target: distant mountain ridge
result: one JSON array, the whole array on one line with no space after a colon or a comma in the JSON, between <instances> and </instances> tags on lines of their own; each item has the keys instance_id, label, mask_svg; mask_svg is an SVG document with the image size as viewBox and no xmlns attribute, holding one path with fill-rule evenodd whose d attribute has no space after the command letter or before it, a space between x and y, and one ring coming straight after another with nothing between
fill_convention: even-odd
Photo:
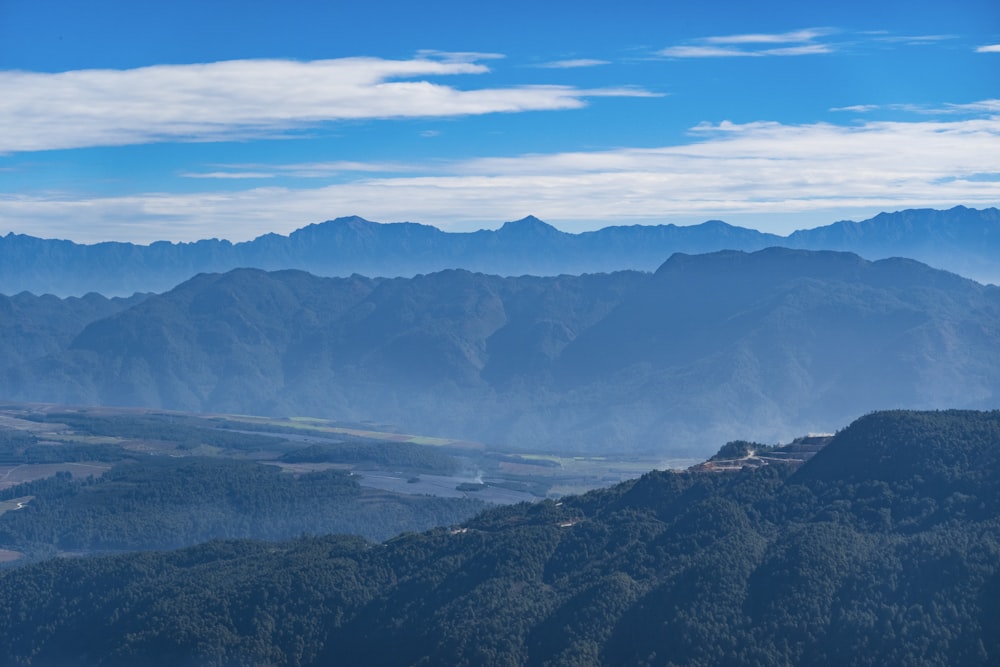
<instances>
[{"instance_id":1,"label":"distant mountain ridge","mask_svg":"<svg viewBox=\"0 0 1000 667\"><path fill-rule=\"evenodd\" d=\"M223 274L201 274L170 291L89 321L67 343L29 359L0 360L0 399L171 408L202 412L315 416L354 421L369 419L411 430L520 448L603 453L626 450L698 455L719 442L750 435L767 443L837 426L875 408L996 408L1000 397L1000 290L906 259L867 261L852 253L771 248L755 252L723 251L700 255L675 254L656 271L509 278L452 270L406 278L321 278L299 271L236 270Z\"/></svg>"},{"instance_id":2,"label":"distant mountain ridge","mask_svg":"<svg viewBox=\"0 0 1000 667\"><path fill-rule=\"evenodd\" d=\"M284 236L271 233L239 244L213 238L190 243L157 242L147 245L113 242L84 245L11 233L0 238L0 295L28 291L35 294L80 295L93 291L110 296L165 291L201 272L226 272L235 268L300 269L320 276L345 277L354 274L387 277L406 277L455 268L498 275L559 275L630 270L653 271L674 252L701 253L723 250L753 251L773 246L854 252L870 260L901 255L984 282L1000 283L1000 210L993 208L979 210L959 206L945 211L926 209L886 213L861 222L842 222L781 236L712 221L697 225L615 226L577 234L563 232L532 216L505 224L499 229L456 234L418 223L374 223L355 216L309 225Z\"/></svg>"}]
</instances>

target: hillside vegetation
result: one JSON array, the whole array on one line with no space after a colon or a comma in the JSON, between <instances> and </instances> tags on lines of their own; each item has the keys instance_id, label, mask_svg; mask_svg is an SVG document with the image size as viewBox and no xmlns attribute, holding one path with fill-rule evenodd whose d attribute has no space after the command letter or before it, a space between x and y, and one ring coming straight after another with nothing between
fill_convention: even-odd
<instances>
[{"instance_id":1,"label":"hillside vegetation","mask_svg":"<svg viewBox=\"0 0 1000 667\"><path fill-rule=\"evenodd\" d=\"M772 248L752 253L726 251L703 255L674 255L654 273L624 272L575 276L505 278L462 271L445 271L409 279L321 278L297 271L268 272L247 269L204 275L88 324L54 350L39 350L35 358L0 360L0 396L9 399L69 404L141 406L203 412L315 417L394 424L407 431L473 440L518 450L707 456L718 442L742 438L773 444L813 430L831 430L874 408L993 408L1000 392L1000 290L902 258L869 262L853 254Z\"/></svg>"},{"instance_id":2,"label":"hillside vegetation","mask_svg":"<svg viewBox=\"0 0 1000 667\"><path fill-rule=\"evenodd\" d=\"M774 465L725 473L657 472L615 487L565 499L489 510L457 528L406 535L378 545L346 537L311 537L284 543L216 542L176 552L51 561L0 574L0 654L5 665L306 665L335 664L574 665L748 665L771 664L824 665L992 665L1000 660L1000 412L875 412L855 421L801 467Z\"/></svg>"}]
</instances>

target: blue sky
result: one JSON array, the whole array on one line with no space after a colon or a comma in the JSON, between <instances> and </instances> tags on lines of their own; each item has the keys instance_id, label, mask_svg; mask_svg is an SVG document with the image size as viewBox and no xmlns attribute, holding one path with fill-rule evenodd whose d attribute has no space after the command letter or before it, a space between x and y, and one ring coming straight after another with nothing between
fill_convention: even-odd
<instances>
[{"instance_id":1,"label":"blue sky","mask_svg":"<svg viewBox=\"0 0 1000 667\"><path fill-rule=\"evenodd\" d=\"M777 233L908 207L1000 206L1000 2L993 0L847 2L561 2L406 2L220 1L145 3L112 1L0 0L0 231L81 241L222 238L241 240L350 214L384 222L410 220L458 231L491 228L531 213L569 232L617 224L694 223L713 218Z\"/></svg>"}]
</instances>

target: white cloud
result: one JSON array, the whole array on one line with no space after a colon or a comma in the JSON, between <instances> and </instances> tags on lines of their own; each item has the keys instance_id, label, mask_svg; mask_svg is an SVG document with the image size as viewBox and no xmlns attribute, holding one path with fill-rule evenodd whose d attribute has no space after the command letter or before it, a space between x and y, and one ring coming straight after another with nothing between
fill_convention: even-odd
<instances>
[{"instance_id":1,"label":"white cloud","mask_svg":"<svg viewBox=\"0 0 1000 667\"><path fill-rule=\"evenodd\" d=\"M543 68L559 69L578 68L582 68L598 66L610 64L610 62L605 60L591 59L566 59L540 64L536 67Z\"/></svg>"},{"instance_id":2,"label":"white cloud","mask_svg":"<svg viewBox=\"0 0 1000 667\"><path fill-rule=\"evenodd\" d=\"M271 167L288 175L299 177L321 177L348 172L371 173L405 173L417 171L420 167L411 164L396 162L365 162L340 160L338 161L302 163L282 165ZM257 167L253 165L248 165L243 168L253 169Z\"/></svg>"},{"instance_id":3,"label":"white cloud","mask_svg":"<svg viewBox=\"0 0 1000 667\"><path fill-rule=\"evenodd\" d=\"M797 46L750 50L729 47L707 46L678 46L665 48L657 53L664 56L683 58L728 57L796 56L833 53L833 48L828 44L805 44Z\"/></svg>"},{"instance_id":4,"label":"white cloud","mask_svg":"<svg viewBox=\"0 0 1000 667\"><path fill-rule=\"evenodd\" d=\"M781 33L762 33L707 37L697 40L695 44L673 46L658 51L659 55L678 58L744 57L789 56L798 56L831 53L833 49L831 45L815 41L835 31L828 29L813 28Z\"/></svg>"},{"instance_id":5,"label":"white cloud","mask_svg":"<svg viewBox=\"0 0 1000 667\"><path fill-rule=\"evenodd\" d=\"M396 162L366 162L339 160L339 161L280 164L276 165L256 163L240 164L218 164L209 166L219 170L203 172L183 172L178 175L184 178L193 178L231 180L285 177L302 178L324 178L328 179L345 174L358 173L404 174L416 171L421 168L415 165ZM437 136L432 129L420 134L427 136Z\"/></svg>"},{"instance_id":6,"label":"white cloud","mask_svg":"<svg viewBox=\"0 0 1000 667\"><path fill-rule=\"evenodd\" d=\"M281 60L243 60L194 65L163 65L127 70L83 70L58 73L0 71L0 153L173 141L201 141L279 135L331 121L351 119L460 116L504 112L582 108L587 97L598 95L639 95L634 89L583 91L567 86L543 85L463 90L422 80L427 77L487 73L488 68L471 60L491 54L435 54L444 59L419 58L405 61L357 58L304 62Z\"/></svg>"},{"instance_id":7,"label":"white cloud","mask_svg":"<svg viewBox=\"0 0 1000 667\"><path fill-rule=\"evenodd\" d=\"M959 104L951 103L940 106L911 104L859 105L831 108L830 111L837 112L847 111L861 113L884 109L927 116L951 116L964 114L969 115L1000 114L1000 99L991 99L971 103Z\"/></svg>"},{"instance_id":8,"label":"white cloud","mask_svg":"<svg viewBox=\"0 0 1000 667\"><path fill-rule=\"evenodd\" d=\"M417 51L417 55L422 58L442 60L449 62L473 62L483 60L505 59L505 54L486 52L458 52L427 49Z\"/></svg>"},{"instance_id":9,"label":"white cloud","mask_svg":"<svg viewBox=\"0 0 1000 667\"><path fill-rule=\"evenodd\" d=\"M979 53L1000 53L1000 44L994 44L992 45L986 45L977 47L976 52Z\"/></svg>"},{"instance_id":10,"label":"white cloud","mask_svg":"<svg viewBox=\"0 0 1000 667\"><path fill-rule=\"evenodd\" d=\"M788 43L809 42L831 31L824 29L805 29L785 33L763 34L748 34L724 36L706 37L703 41L714 44L777 44Z\"/></svg>"},{"instance_id":11,"label":"white cloud","mask_svg":"<svg viewBox=\"0 0 1000 667\"><path fill-rule=\"evenodd\" d=\"M971 103L961 104L949 104L939 111L954 113L1000 114L1000 99L991 99Z\"/></svg>"},{"instance_id":12,"label":"white cloud","mask_svg":"<svg viewBox=\"0 0 1000 667\"><path fill-rule=\"evenodd\" d=\"M939 34L913 35L891 35L883 33L884 36L877 37L875 41L890 43L899 43L917 46L930 44L957 39L957 35Z\"/></svg>"},{"instance_id":13,"label":"white cloud","mask_svg":"<svg viewBox=\"0 0 1000 667\"><path fill-rule=\"evenodd\" d=\"M676 46L663 49L658 52L661 55L669 57L686 58L721 57L744 57L757 55L755 52L742 50L734 48L728 48L712 46L698 46Z\"/></svg>"},{"instance_id":14,"label":"white cloud","mask_svg":"<svg viewBox=\"0 0 1000 667\"><path fill-rule=\"evenodd\" d=\"M868 104L859 104L857 105L852 105L841 107L834 107L829 110L833 112L844 112L865 113L879 109L880 105Z\"/></svg>"},{"instance_id":15,"label":"white cloud","mask_svg":"<svg viewBox=\"0 0 1000 667\"><path fill-rule=\"evenodd\" d=\"M782 56L796 56L833 53L833 48L827 44L805 44L797 46L768 49L756 52L761 55Z\"/></svg>"},{"instance_id":16,"label":"white cloud","mask_svg":"<svg viewBox=\"0 0 1000 667\"><path fill-rule=\"evenodd\" d=\"M626 97L649 98L665 97L664 93L655 92L636 87L628 86L621 87L590 89L579 89L579 94L583 97Z\"/></svg>"},{"instance_id":17,"label":"white cloud","mask_svg":"<svg viewBox=\"0 0 1000 667\"><path fill-rule=\"evenodd\" d=\"M831 28L810 28L782 33L761 33L703 37L686 44L672 46L658 51L659 55L678 58L733 57L795 56L827 54L868 43L882 45L902 44L909 46L922 46L956 39L955 35L939 34L915 35L893 35L885 31L862 31L835 42L824 39L837 34L844 35L841 31ZM976 49L981 52L990 51L995 47L986 46Z\"/></svg>"},{"instance_id":18,"label":"white cloud","mask_svg":"<svg viewBox=\"0 0 1000 667\"><path fill-rule=\"evenodd\" d=\"M258 172L186 172L179 175L186 178L211 179L257 179L270 178L274 177L274 173Z\"/></svg>"},{"instance_id":19,"label":"white cloud","mask_svg":"<svg viewBox=\"0 0 1000 667\"><path fill-rule=\"evenodd\" d=\"M693 129L690 143L653 148L527 155L412 166L413 172L385 170L366 174L363 163L349 180L315 188L255 188L227 192L143 195L96 199L13 196L0 197L0 219L34 234L90 240L113 238L190 240L204 236L204 228L236 241L272 231L286 233L305 224L352 213L378 220L415 220L446 227L488 226L531 213L557 225L594 227L608 224L754 216L807 215L849 209L874 211L929 206L1000 206L1000 169L995 156L1000 154L1000 117L992 100L964 106L981 109L980 116L838 125L827 123L791 125L774 122L703 124ZM285 171L302 170L304 165L286 165Z\"/></svg>"}]
</instances>

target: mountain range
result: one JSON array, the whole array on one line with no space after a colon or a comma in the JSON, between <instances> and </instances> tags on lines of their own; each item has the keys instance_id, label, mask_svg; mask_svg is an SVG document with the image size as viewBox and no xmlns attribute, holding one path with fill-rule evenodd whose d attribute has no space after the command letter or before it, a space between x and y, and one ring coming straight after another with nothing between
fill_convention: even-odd
<instances>
[{"instance_id":1,"label":"mountain range","mask_svg":"<svg viewBox=\"0 0 1000 667\"><path fill-rule=\"evenodd\" d=\"M163 292L201 272L224 272L235 268L298 269L322 276L408 277L455 268L505 276L574 274L628 270L653 271L674 252L703 253L726 249L752 251L774 246L805 249L850 251L869 259L904 256L984 282L1000 283L1000 210L993 208L980 210L958 207L947 210L910 210L882 214L860 222L842 222L781 236L712 221L697 225L617 226L577 234L565 233L531 216L504 224L500 229L463 233L445 232L431 226L413 223L374 223L354 216L306 226L286 236L271 233L242 243L211 239L188 243L155 242L149 245L115 242L87 245L10 233L0 238L0 293L11 295L24 291L79 296L88 292L124 296L139 292Z\"/></svg>"},{"instance_id":2,"label":"mountain range","mask_svg":"<svg viewBox=\"0 0 1000 667\"><path fill-rule=\"evenodd\" d=\"M320 278L304 272L245 269L196 276L166 293L115 300L92 296L80 301L19 295L20 308L6 323L9 347L35 352L5 357L0 372L0 399L78 404L132 405L206 412L314 416L353 421L373 420L416 432L478 440L511 448L608 453L625 451L701 455L722 440L747 436L771 443L809 431L829 430L875 408L995 408L1000 394L1000 290L907 259L865 260L852 253L771 248L754 252L724 251L698 255L675 254L655 271L507 278L455 269L408 278ZM68 321L64 314L91 303L89 315ZM21 338L48 342L20 348Z\"/></svg>"}]
</instances>

